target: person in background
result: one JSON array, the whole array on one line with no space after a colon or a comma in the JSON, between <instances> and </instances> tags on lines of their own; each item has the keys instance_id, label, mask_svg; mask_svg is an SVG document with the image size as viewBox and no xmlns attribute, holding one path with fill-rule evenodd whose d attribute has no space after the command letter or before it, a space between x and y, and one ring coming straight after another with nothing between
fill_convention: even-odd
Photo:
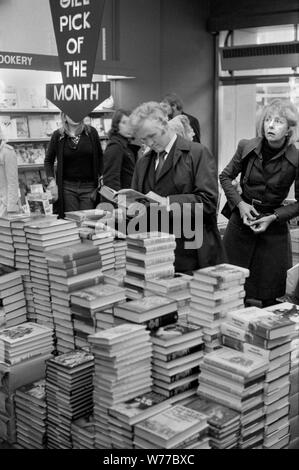
<instances>
[{"instance_id":1,"label":"person in background","mask_svg":"<svg viewBox=\"0 0 299 470\"><path fill-rule=\"evenodd\" d=\"M173 129L176 134L181 136L187 140L192 141L194 136L194 132L191 126L188 118L184 115L177 115L168 122L170 128Z\"/></svg>"},{"instance_id":2,"label":"person in background","mask_svg":"<svg viewBox=\"0 0 299 470\"><path fill-rule=\"evenodd\" d=\"M103 170L103 154L99 136L95 128L86 124L82 121L76 122L64 113L61 113L62 127L53 133L45 156L44 166L48 182L48 189L52 192L53 200L58 199L57 203L58 207L57 211L60 218L64 217L65 212L72 211L91 209L95 208L95 202L92 198L102 176ZM55 179L54 163L57 159L57 174Z\"/></svg>"},{"instance_id":3,"label":"person in background","mask_svg":"<svg viewBox=\"0 0 299 470\"><path fill-rule=\"evenodd\" d=\"M129 112L120 108L113 114L111 128L108 135L109 139L107 146L104 152L104 167L103 180L104 184L117 191L126 188L130 188L138 153L139 146L131 144L132 133L129 124Z\"/></svg>"},{"instance_id":4,"label":"person in background","mask_svg":"<svg viewBox=\"0 0 299 470\"><path fill-rule=\"evenodd\" d=\"M250 275L245 285L246 299L256 299L265 307L276 303L276 298L283 295L285 290L287 270L291 264L290 238L288 224L290 219L299 215L299 153L294 144L297 138L298 120L298 113L296 108L292 103L277 99L264 107L258 122L258 137L248 140L240 140L235 155L220 175L220 181L225 193L231 214L224 238L224 245L230 263L250 269ZM295 202L284 206L283 202L295 181ZM241 195L231 183L240 173Z\"/></svg>"},{"instance_id":5,"label":"person in background","mask_svg":"<svg viewBox=\"0 0 299 470\"><path fill-rule=\"evenodd\" d=\"M188 114L183 111L183 103L181 99L174 93L169 93L164 96L161 103L162 106L165 107L169 120L179 115L183 115L187 117L189 121L194 133L193 140L195 142L200 142L200 127L198 119L192 115Z\"/></svg>"},{"instance_id":6,"label":"person in background","mask_svg":"<svg viewBox=\"0 0 299 470\"><path fill-rule=\"evenodd\" d=\"M217 264L223 261L223 253L220 236L217 228L216 213L218 194L217 171L216 162L209 152L207 148L200 144L188 141L175 133L169 124L165 110L158 102L148 102L142 104L133 111L130 117L131 126L135 137L149 147L150 151L137 160L132 181L132 188L145 194L152 191L164 198L166 208L173 203L178 203L181 208L181 214L184 215L184 204L191 204L191 218L193 226L192 230L196 231L195 222L195 203L203 203L203 242L201 247L195 248L186 248L185 243L188 239L185 234L182 226L182 236L176 237L175 264L175 271L189 273L200 268ZM181 216L181 225L183 226L184 220Z\"/></svg>"},{"instance_id":7,"label":"person in background","mask_svg":"<svg viewBox=\"0 0 299 470\"><path fill-rule=\"evenodd\" d=\"M9 145L5 141L4 136L0 126L0 217L6 216L8 214L20 211L18 192L18 172L17 157L13 147Z\"/></svg>"}]
</instances>

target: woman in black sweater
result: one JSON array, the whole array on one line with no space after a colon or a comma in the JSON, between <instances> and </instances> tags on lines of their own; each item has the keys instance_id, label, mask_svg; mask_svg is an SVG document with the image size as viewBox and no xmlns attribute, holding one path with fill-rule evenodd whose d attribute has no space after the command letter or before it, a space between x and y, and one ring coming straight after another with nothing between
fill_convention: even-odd
<instances>
[{"instance_id":1,"label":"woman in black sweater","mask_svg":"<svg viewBox=\"0 0 299 470\"><path fill-rule=\"evenodd\" d=\"M109 140L104 155L104 169L103 180L105 185L117 191L126 188L130 188L133 175L139 147L136 145L131 144L130 139L132 134L129 125L129 112L119 108L113 115L111 129L109 132Z\"/></svg>"},{"instance_id":2,"label":"woman in black sweater","mask_svg":"<svg viewBox=\"0 0 299 470\"><path fill-rule=\"evenodd\" d=\"M63 113L61 115L62 127L54 132L51 138L47 151L44 164L46 174L48 181L48 187L51 191L54 199L58 197L57 206L59 217L63 218L65 212L70 211L93 209L96 205L91 199L91 195L97 186L103 170L103 154L99 136L95 128L84 124L83 121L76 123L68 116ZM57 159L57 173L55 180L54 165Z\"/></svg>"}]
</instances>

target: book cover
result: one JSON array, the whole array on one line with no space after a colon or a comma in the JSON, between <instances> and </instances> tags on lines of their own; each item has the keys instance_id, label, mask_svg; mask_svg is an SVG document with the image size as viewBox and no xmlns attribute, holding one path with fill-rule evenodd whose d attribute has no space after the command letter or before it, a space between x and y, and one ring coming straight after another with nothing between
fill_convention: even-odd
<instances>
[{"instance_id":1,"label":"book cover","mask_svg":"<svg viewBox=\"0 0 299 470\"><path fill-rule=\"evenodd\" d=\"M71 351L67 353L59 355L54 358L50 359L47 363L47 367L55 367L56 364L64 368L69 369L74 369L79 366L84 365L88 367L93 364L94 356L86 351L77 350L75 351Z\"/></svg>"},{"instance_id":2,"label":"book cover","mask_svg":"<svg viewBox=\"0 0 299 470\"><path fill-rule=\"evenodd\" d=\"M142 325L138 325L131 323L125 323L111 329L106 330L98 332L95 334L89 336L89 341L96 344L99 343L109 344L113 344L123 339L124 339L130 342L133 336L144 335L145 331L145 327Z\"/></svg>"},{"instance_id":3,"label":"book cover","mask_svg":"<svg viewBox=\"0 0 299 470\"><path fill-rule=\"evenodd\" d=\"M28 125L27 116L17 116L13 118L11 118L11 121L14 121L13 126L15 127L16 131L16 138L20 138L21 139L25 138L29 138L29 130Z\"/></svg>"},{"instance_id":4,"label":"book cover","mask_svg":"<svg viewBox=\"0 0 299 470\"><path fill-rule=\"evenodd\" d=\"M153 343L159 345L163 347L167 347L187 341L191 341L191 339L198 338L198 340L202 340L203 332L201 328L197 326L187 325L179 320L178 323L168 325L158 329L152 336Z\"/></svg>"},{"instance_id":5,"label":"book cover","mask_svg":"<svg viewBox=\"0 0 299 470\"><path fill-rule=\"evenodd\" d=\"M138 203L147 205L151 203L157 203L156 199L154 199L140 192L130 188L120 189L122 190L117 191L105 185L104 185L99 189L99 193L106 199L118 205L127 207L133 203Z\"/></svg>"},{"instance_id":6,"label":"book cover","mask_svg":"<svg viewBox=\"0 0 299 470\"><path fill-rule=\"evenodd\" d=\"M109 284L98 284L98 285L91 287L75 292L71 293L71 302L81 306L86 307L95 308L112 300L115 302L118 302L125 299L125 289L117 286L113 286Z\"/></svg>"},{"instance_id":7,"label":"book cover","mask_svg":"<svg viewBox=\"0 0 299 470\"><path fill-rule=\"evenodd\" d=\"M52 338L53 330L47 327L31 322L27 322L10 328L7 328L0 330L0 340L7 344L11 346L17 345L28 341L34 338L38 339L39 337L44 336L48 336Z\"/></svg>"},{"instance_id":8,"label":"book cover","mask_svg":"<svg viewBox=\"0 0 299 470\"><path fill-rule=\"evenodd\" d=\"M211 283L216 284L224 282L227 282L242 278L245 278L249 276L249 270L245 268L240 267L226 263L223 263L218 265L200 269L194 272L194 279L205 279L210 281Z\"/></svg>"}]
</instances>

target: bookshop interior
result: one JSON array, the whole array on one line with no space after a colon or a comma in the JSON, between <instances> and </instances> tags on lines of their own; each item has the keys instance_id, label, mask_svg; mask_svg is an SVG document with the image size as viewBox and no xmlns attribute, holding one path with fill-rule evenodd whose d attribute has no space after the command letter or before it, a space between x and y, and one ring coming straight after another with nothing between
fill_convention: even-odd
<instances>
[{"instance_id":1,"label":"bookshop interior","mask_svg":"<svg viewBox=\"0 0 299 470\"><path fill-rule=\"evenodd\" d=\"M162 449L166 450L255 449L299 449L299 0L29 0L1 0L0 11L0 449Z\"/></svg>"}]
</instances>

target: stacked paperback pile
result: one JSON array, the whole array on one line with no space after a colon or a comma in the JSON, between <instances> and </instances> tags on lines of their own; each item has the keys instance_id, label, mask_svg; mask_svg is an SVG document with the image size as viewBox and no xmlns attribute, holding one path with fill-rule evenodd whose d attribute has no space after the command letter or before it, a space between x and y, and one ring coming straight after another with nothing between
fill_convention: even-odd
<instances>
[{"instance_id":1,"label":"stacked paperback pile","mask_svg":"<svg viewBox=\"0 0 299 470\"><path fill-rule=\"evenodd\" d=\"M78 230L75 222L67 221L61 219L57 219L53 217L45 217L34 222L25 225L24 229L26 234L27 241L29 248L30 272L31 279L33 286L34 305L37 322L43 324L54 327L51 305L51 300L48 269L46 258L46 252L54 248L64 247L79 242Z\"/></svg>"},{"instance_id":2,"label":"stacked paperback pile","mask_svg":"<svg viewBox=\"0 0 299 470\"><path fill-rule=\"evenodd\" d=\"M12 234L15 251L15 267L21 272L23 281L25 297L26 301L27 319L30 321L35 321L36 319L34 306L34 302L31 278L30 275L29 249L24 228L25 224L34 221L33 217L24 216L11 220L11 226Z\"/></svg>"},{"instance_id":3,"label":"stacked paperback pile","mask_svg":"<svg viewBox=\"0 0 299 470\"><path fill-rule=\"evenodd\" d=\"M102 281L102 276L100 268L100 260L97 248L79 242L69 247L57 248L46 252L46 256L48 268L53 317L57 342L56 346L59 353L64 353L75 348L74 331L70 300L70 296L72 292L78 289L94 285Z\"/></svg>"},{"instance_id":4,"label":"stacked paperback pile","mask_svg":"<svg viewBox=\"0 0 299 470\"><path fill-rule=\"evenodd\" d=\"M145 295L149 295L153 293L157 295L164 295L177 301L177 308L179 316L190 313L189 312L191 296L190 289L190 283L193 277L188 275L179 273L175 273L173 277L171 277L160 279L152 279L146 282Z\"/></svg>"},{"instance_id":5,"label":"stacked paperback pile","mask_svg":"<svg viewBox=\"0 0 299 470\"><path fill-rule=\"evenodd\" d=\"M46 449L46 424L47 414L45 396L45 379L40 380L21 387L16 390L15 395L16 430L17 432L17 444L26 449Z\"/></svg>"},{"instance_id":6,"label":"stacked paperback pile","mask_svg":"<svg viewBox=\"0 0 299 470\"><path fill-rule=\"evenodd\" d=\"M194 392L198 386L199 367L203 357L203 334L200 327L193 326L189 326L179 321L178 323L160 328L152 334L153 352L152 370L153 382L153 391L168 397L179 395L185 392L195 393Z\"/></svg>"},{"instance_id":7,"label":"stacked paperback pile","mask_svg":"<svg viewBox=\"0 0 299 470\"><path fill-rule=\"evenodd\" d=\"M134 426L141 421L171 407L171 402L165 398L165 396L153 392L149 392L137 397L115 405L109 409L109 426L111 434L112 448L127 449L133 449L134 431Z\"/></svg>"},{"instance_id":8,"label":"stacked paperback pile","mask_svg":"<svg viewBox=\"0 0 299 470\"><path fill-rule=\"evenodd\" d=\"M90 415L85 417L82 417L72 422L71 427L72 441L74 449L95 449L95 429L93 417L94 416Z\"/></svg>"},{"instance_id":9,"label":"stacked paperback pile","mask_svg":"<svg viewBox=\"0 0 299 470\"><path fill-rule=\"evenodd\" d=\"M115 262L114 247L113 243L114 241L114 237L111 232L102 229L98 230L88 227L81 227L79 230L80 237L83 242L97 247L99 251L102 267L103 272L115 269L114 268Z\"/></svg>"},{"instance_id":10,"label":"stacked paperback pile","mask_svg":"<svg viewBox=\"0 0 299 470\"><path fill-rule=\"evenodd\" d=\"M291 342L290 346L291 354L290 387L289 401L290 401L289 417L290 427L290 439L289 448L296 447L298 448L299 440L299 306L288 302L284 302L267 308L266 310L280 316L286 317L290 320L294 322L292 333L290 335Z\"/></svg>"},{"instance_id":11,"label":"stacked paperback pile","mask_svg":"<svg viewBox=\"0 0 299 470\"><path fill-rule=\"evenodd\" d=\"M223 323L221 328L223 335L223 340L224 344L243 350L245 354L253 354L268 361L269 365L265 376L264 399L265 424L264 433L264 448L278 448L283 447L288 444L288 438L289 424L288 420L289 404L289 394L290 386L289 382L290 364L290 335L294 329L294 323L285 317L281 317L265 310L253 307L243 309L227 313L227 321Z\"/></svg>"},{"instance_id":12,"label":"stacked paperback pile","mask_svg":"<svg viewBox=\"0 0 299 470\"><path fill-rule=\"evenodd\" d=\"M191 295L190 312L188 315L188 321L197 325L203 327L205 347L206 352L210 352L220 347L221 343L220 326L228 311L243 307L243 299L245 296L244 284L246 279L249 275L249 270L244 268L228 264L221 264L215 266L204 268L194 272L193 279L190 284L191 288Z\"/></svg>"},{"instance_id":13,"label":"stacked paperback pile","mask_svg":"<svg viewBox=\"0 0 299 470\"><path fill-rule=\"evenodd\" d=\"M132 324L124 324L89 336L89 340L95 360L94 389L94 414L96 434L96 448L104 449L111 448L112 444L109 429L109 417L108 412L109 408L117 404L133 398L139 395L150 391L152 383L151 374L151 362L152 348L149 334L143 326Z\"/></svg>"},{"instance_id":14,"label":"stacked paperback pile","mask_svg":"<svg viewBox=\"0 0 299 470\"><path fill-rule=\"evenodd\" d=\"M98 284L98 285L80 290L72 293L70 297L71 301L71 311L74 328L75 342L76 347L89 347L88 335L100 330L108 329L114 326L114 322L113 309L115 305L126 300L125 293L125 289L107 284Z\"/></svg>"},{"instance_id":15,"label":"stacked paperback pile","mask_svg":"<svg viewBox=\"0 0 299 470\"><path fill-rule=\"evenodd\" d=\"M15 263L15 252L14 248L12 235L11 230L11 217L0 217L0 263L9 266L14 267Z\"/></svg>"},{"instance_id":16,"label":"stacked paperback pile","mask_svg":"<svg viewBox=\"0 0 299 470\"><path fill-rule=\"evenodd\" d=\"M26 303L21 273L5 265L0 265L0 325L8 327L14 326L26 322Z\"/></svg>"},{"instance_id":17,"label":"stacked paperback pile","mask_svg":"<svg viewBox=\"0 0 299 470\"><path fill-rule=\"evenodd\" d=\"M205 355L201 367L201 373L199 379L198 393L201 397L206 398L229 407L239 412L241 420L241 430L239 442L239 448L261 448L263 443L264 431L264 385L265 373L268 367L268 361L255 355L238 351L228 348L222 348Z\"/></svg>"},{"instance_id":18,"label":"stacked paperback pile","mask_svg":"<svg viewBox=\"0 0 299 470\"><path fill-rule=\"evenodd\" d=\"M71 427L73 421L91 413L93 406L93 381L94 359L92 355L84 351L78 350L57 356L47 362L46 375L46 399L48 415L47 424L48 449L65 449L72 448Z\"/></svg>"},{"instance_id":19,"label":"stacked paperback pile","mask_svg":"<svg viewBox=\"0 0 299 470\"><path fill-rule=\"evenodd\" d=\"M201 413L181 405L175 405L168 409L142 421L135 426L135 433L134 444L136 449L210 449L209 440L207 436L208 431L207 416Z\"/></svg>"},{"instance_id":20,"label":"stacked paperback pile","mask_svg":"<svg viewBox=\"0 0 299 470\"><path fill-rule=\"evenodd\" d=\"M176 301L162 296L152 295L144 298L129 301L118 305L114 308L115 324L116 325L126 322L135 323L145 325L147 329L152 330L158 329L159 327L173 323L177 321L178 317Z\"/></svg>"},{"instance_id":21,"label":"stacked paperback pile","mask_svg":"<svg viewBox=\"0 0 299 470\"><path fill-rule=\"evenodd\" d=\"M240 414L236 411L212 401L198 397L195 397L190 400L185 406L207 415L207 421L209 425L209 431L210 445L212 449L228 449L237 448L240 434Z\"/></svg>"},{"instance_id":22,"label":"stacked paperback pile","mask_svg":"<svg viewBox=\"0 0 299 470\"><path fill-rule=\"evenodd\" d=\"M113 244L114 248L115 262L114 269L118 270L121 269L125 269L126 265L126 253L127 245L126 240L118 238L115 238Z\"/></svg>"},{"instance_id":23,"label":"stacked paperback pile","mask_svg":"<svg viewBox=\"0 0 299 470\"><path fill-rule=\"evenodd\" d=\"M174 275L174 251L176 244L174 235L160 232L146 232L127 236L126 269L126 275L124 279L126 287L132 291L143 293L146 286L146 281L153 279L159 279L169 277Z\"/></svg>"},{"instance_id":24,"label":"stacked paperback pile","mask_svg":"<svg viewBox=\"0 0 299 470\"><path fill-rule=\"evenodd\" d=\"M290 230L291 239L292 253L292 255L293 265L297 265L295 264L299 263L299 229L297 228Z\"/></svg>"},{"instance_id":25,"label":"stacked paperback pile","mask_svg":"<svg viewBox=\"0 0 299 470\"><path fill-rule=\"evenodd\" d=\"M16 389L33 381L38 380L44 377L46 360L51 356L51 352L54 348L52 335L53 331L43 326L28 322L14 327L0 330L0 434L0 438L11 443L16 442L16 425L13 395Z\"/></svg>"}]
</instances>

